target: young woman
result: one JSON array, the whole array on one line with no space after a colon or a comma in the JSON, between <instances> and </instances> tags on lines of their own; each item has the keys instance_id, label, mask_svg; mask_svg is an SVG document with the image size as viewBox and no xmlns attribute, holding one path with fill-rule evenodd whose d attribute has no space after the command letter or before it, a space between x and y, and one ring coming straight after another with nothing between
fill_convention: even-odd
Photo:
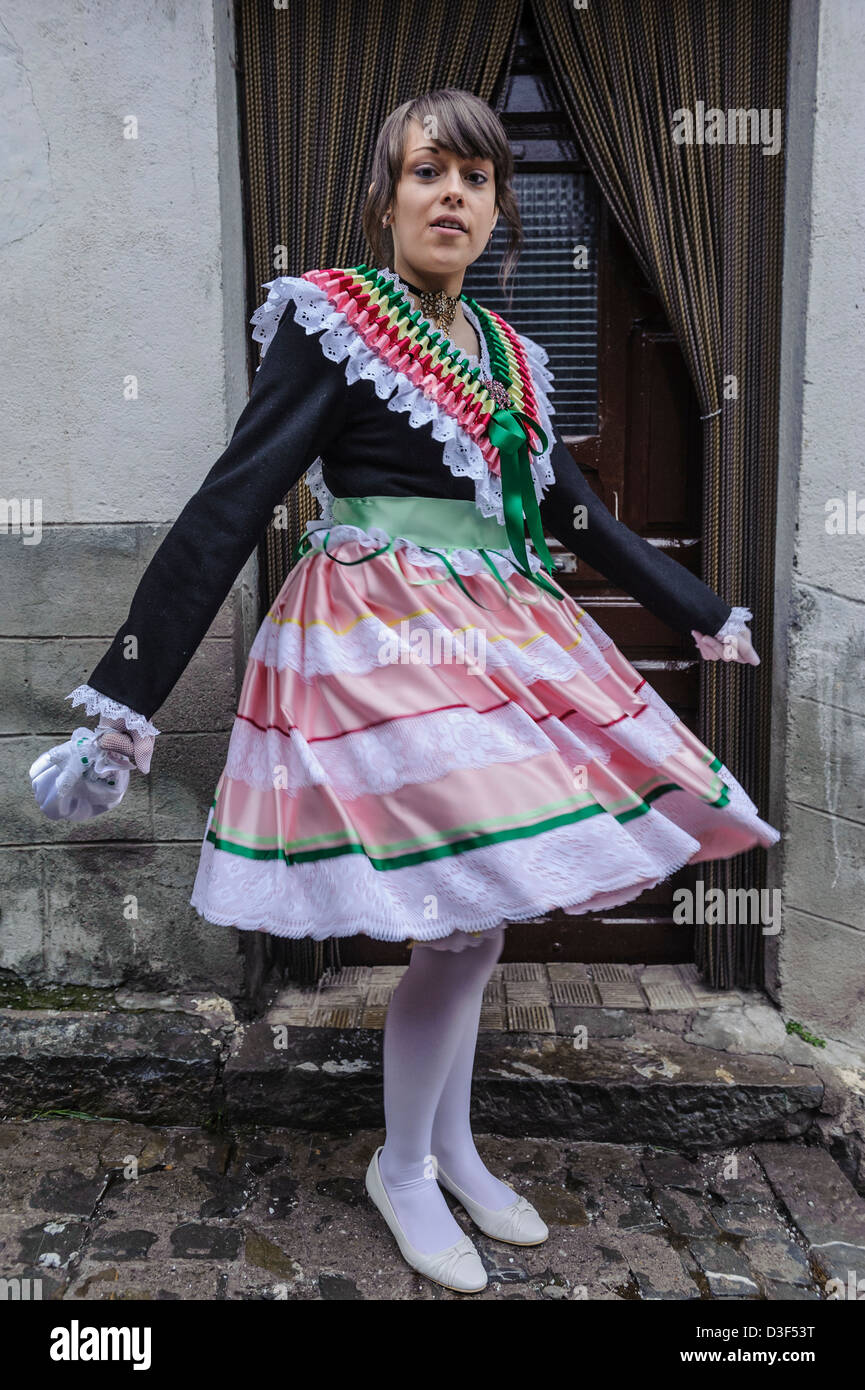
<instances>
[{"instance_id":1,"label":"young woman","mask_svg":"<svg viewBox=\"0 0 865 1390\"><path fill-rule=\"evenodd\" d=\"M502 951L505 924L559 907L578 914L628 902L687 863L730 855L780 838L726 768L681 722L590 616L556 584L543 533L551 534L677 630L692 636L703 656L757 663L743 608L733 608L684 568L611 517L551 429L551 378L544 349L461 292L465 270L484 252L499 217L508 224L507 272L522 241L506 133L490 107L467 92L448 89L426 94L395 109L380 131L363 222L373 264L277 277L253 319L263 358L231 441L164 539L136 590L127 619L89 679L66 697L102 718L33 764L35 796L49 815L83 819L118 803L132 770L149 771L157 711L180 677L277 507L304 472L323 509L252 645L225 764L210 810L191 902L207 921L289 937L370 936L411 946L410 964L392 998L384 1035L385 1144L371 1157L366 1186L411 1266L450 1288L474 1292L488 1282L478 1252L452 1216L440 1187L455 1193L481 1231L517 1245L539 1244L549 1233L534 1207L488 1171L474 1146L469 1119L472 1069L483 989Z\"/></svg>"}]
</instances>

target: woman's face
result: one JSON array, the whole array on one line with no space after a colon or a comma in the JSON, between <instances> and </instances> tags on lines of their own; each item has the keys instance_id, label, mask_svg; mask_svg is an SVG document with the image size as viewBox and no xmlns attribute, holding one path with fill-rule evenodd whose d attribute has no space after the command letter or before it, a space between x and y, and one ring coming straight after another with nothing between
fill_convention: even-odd
<instances>
[{"instance_id":1,"label":"woman's face","mask_svg":"<svg viewBox=\"0 0 865 1390\"><path fill-rule=\"evenodd\" d=\"M462 272L483 253L498 216L496 207L494 167L492 159L475 157L463 158L428 135L419 121L413 120L408 127L401 175L390 210L389 226L393 234L395 257L415 269L444 279L450 276L461 281ZM441 220L450 218L462 226L450 228L441 225Z\"/></svg>"}]
</instances>

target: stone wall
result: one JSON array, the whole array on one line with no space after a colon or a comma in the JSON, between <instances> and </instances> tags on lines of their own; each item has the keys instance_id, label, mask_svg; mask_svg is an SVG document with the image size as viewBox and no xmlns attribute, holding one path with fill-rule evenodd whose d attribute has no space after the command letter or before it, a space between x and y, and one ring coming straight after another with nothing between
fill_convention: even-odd
<instances>
[{"instance_id":1,"label":"stone wall","mask_svg":"<svg viewBox=\"0 0 865 1390\"><path fill-rule=\"evenodd\" d=\"M4 828L0 858L3 889L0 972L28 981L238 992L242 964L235 930L205 923L188 904L205 820L221 768L255 616L255 559L251 560L174 692L155 718L160 731L149 778L135 774L120 808L86 824L50 823L32 800L27 771L35 756L95 719L63 698L90 673L124 619L138 579L162 537L226 445L248 393L248 329L244 289L233 21L229 6L196 0L178 7L166 0L138 7L96 0L46 8L19 0L0 3L0 56L7 109L17 112L3 156L8 171L0 243L0 292L5 330L2 494L27 509L35 498L42 512L33 536L0 534L0 614Z\"/></svg>"},{"instance_id":2,"label":"stone wall","mask_svg":"<svg viewBox=\"0 0 865 1390\"><path fill-rule=\"evenodd\" d=\"M786 1015L827 1036L855 1043L865 1035L865 477L865 353L863 349L865 173L861 150L865 106L861 78L865 57L865 17L859 0L794 0L787 130L787 172L776 611L772 822L785 832L775 854L776 881L783 893L785 927L777 940L769 939L772 988ZM832 498L848 501L848 491L856 491L863 511L858 534L828 534L826 506Z\"/></svg>"}]
</instances>

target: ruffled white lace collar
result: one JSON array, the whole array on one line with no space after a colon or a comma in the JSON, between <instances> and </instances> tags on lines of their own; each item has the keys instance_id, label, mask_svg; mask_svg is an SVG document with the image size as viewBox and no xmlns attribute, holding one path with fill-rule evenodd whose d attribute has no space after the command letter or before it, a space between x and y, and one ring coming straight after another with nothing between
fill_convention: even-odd
<instances>
[{"instance_id":1,"label":"ruffled white lace collar","mask_svg":"<svg viewBox=\"0 0 865 1390\"><path fill-rule=\"evenodd\" d=\"M346 314L334 304L323 288L305 277L281 276L267 284L268 298L252 315L253 338L262 344L262 358L288 305L292 303L294 318L309 333L317 332L320 349L328 359L343 364L349 385L361 379L372 381L376 392L390 410L406 413L412 428L429 427L434 438L443 444L443 463L454 477L469 477L474 484L475 504L483 516L492 516L504 525L500 476L491 471L476 440L455 417L404 372L390 365L378 350L367 343ZM530 371L540 424L552 448L553 432L550 417L553 412L547 396L553 382L546 351L526 335L518 334ZM305 480L322 508L322 520L331 520L331 495L323 480L320 460L316 460L307 473ZM532 457L531 469L537 500L543 498L544 488L555 481L548 451ZM477 324L478 336L486 352L484 333Z\"/></svg>"}]
</instances>

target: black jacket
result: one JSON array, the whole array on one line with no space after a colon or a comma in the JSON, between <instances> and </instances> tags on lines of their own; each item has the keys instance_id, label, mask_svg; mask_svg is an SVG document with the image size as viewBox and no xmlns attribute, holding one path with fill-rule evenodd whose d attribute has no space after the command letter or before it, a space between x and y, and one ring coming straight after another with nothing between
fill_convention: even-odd
<instances>
[{"instance_id":1,"label":"black jacket","mask_svg":"<svg viewBox=\"0 0 865 1390\"><path fill-rule=\"evenodd\" d=\"M240 572L290 488L320 455L326 484L335 496L419 495L474 499L473 481L451 476L430 426L411 427L407 414L389 410L368 379L348 383L344 364L325 357L316 331L308 333L295 319L289 303L255 375L250 396L226 448L183 509L138 583L127 617L87 681L91 687L150 719L164 703L200 644ZM539 506L546 531L677 631L689 635L692 628L714 635L732 609L696 576L614 518L589 487L566 447L556 440L550 456L557 477ZM587 507L588 526L580 531L573 528L574 507L580 503ZM127 659L123 649L129 635L137 638L137 656Z\"/></svg>"}]
</instances>

